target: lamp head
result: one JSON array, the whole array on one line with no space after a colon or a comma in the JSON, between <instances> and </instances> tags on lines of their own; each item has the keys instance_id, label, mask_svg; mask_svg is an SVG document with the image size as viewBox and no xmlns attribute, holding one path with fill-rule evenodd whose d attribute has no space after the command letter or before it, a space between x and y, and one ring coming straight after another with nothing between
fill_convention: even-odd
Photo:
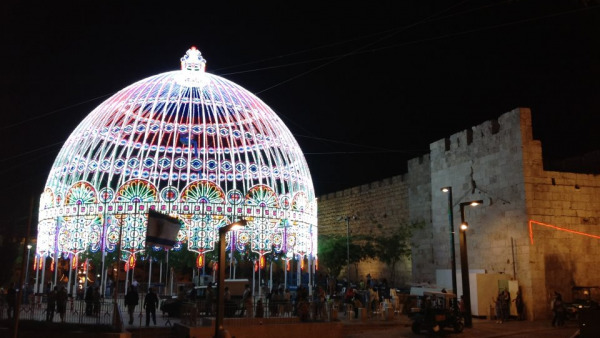
<instances>
[{"instance_id":1,"label":"lamp head","mask_svg":"<svg viewBox=\"0 0 600 338\"><path fill-rule=\"evenodd\" d=\"M449 187L445 187L441 188L441 191L445 193L446 193L452 190L452 187L448 186Z\"/></svg>"},{"instance_id":2,"label":"lamp head","mask_svg":"<svg viewBox=\"0 0 600 338\"><path fill-rule=\"evenodd\" d=\"M32 247L31 243L30 245L29 243L27 246L27 249L31 249Z\"/></svg>"},{"instance_id":3,"label":"lamp head","mask_svg":"<svg viewBox=\"0 0 600 338\"><path fill-rule=\"evenodd\" d=\"M247 224L247 220L241 220L227 225L219 229L219 233L222 234L232 230L238 230L246 226Z\"/></svg>"},{"instance_id":4,"label":"lamp head","mask_svg":"<svg viewBox=\"0 0 600 338\"><path fill-rule=\"evenodd\" d=\"M462 231L466 231L468 228L468 223L466 222L464 222L460 224L460 228Z\"/></svg>"},{"instance_id":5,"label":"lamp head","mask_svg":"<svg viewBox=\"0 0 600 338\"><path fill-rule=\"evenodd\" d=\"M477 206L483 204L484 201L482 200L472 200L474 201L462 202L460 203L460 207L462 208L466 206Z\"/></svg>"}]
</instances>

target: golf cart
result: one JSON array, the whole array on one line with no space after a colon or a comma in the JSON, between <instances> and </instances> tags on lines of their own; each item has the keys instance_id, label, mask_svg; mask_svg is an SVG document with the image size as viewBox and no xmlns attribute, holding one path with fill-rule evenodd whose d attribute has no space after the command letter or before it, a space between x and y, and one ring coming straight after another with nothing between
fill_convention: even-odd
<instances>
[{"instance_id":1,"label":"golf cart","mask_svg":"<svg viewBox=\"0 0 600 338\"><path fill-rule=\"evenodd\" d=\"M419 308L413 310L413 317L412 331L416 334L420 334L423 330L429 334L441 332L445 328L452 328L455 333L461 333L464 328L464 319L460 313L457 306L453 306L456 301L456 295L451 293L433 292L424 292L420 302Z\"/></svg>"},{"instance_id":2,"label":"golf cart","mask_svg":"<svg viewBox=\"0 0 600 338\"><path fill-rule=\"evenodd\" d=\"M566 311L568 319L578 319L580 311L587 309L599 309L598 303L591 298L592 293L592 289L600 289L600 286L572 286L572 302L566 304Z\"/></svg>"}]
</instances>

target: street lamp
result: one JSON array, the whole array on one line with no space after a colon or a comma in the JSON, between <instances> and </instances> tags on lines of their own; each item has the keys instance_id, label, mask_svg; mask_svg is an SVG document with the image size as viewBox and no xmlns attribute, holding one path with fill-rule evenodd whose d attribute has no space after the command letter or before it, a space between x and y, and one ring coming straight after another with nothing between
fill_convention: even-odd
<instances>
[{"instance_id":1,"label":"street lamp","mask_svg":"<svg viewBox=\"0 0 600 338\"><path fill-rule=\"evenodd\" d=\"M450 251L452 275L451 274L452 288L453 292L456 296L457 292L456 267L454 234L455 234L453 219L453 210L452 191L452 187L445 187L440 190L443 192L448 193L448 214L450 230ZM457 299L455 298L453 302L453 308L456 312L457 308Z\"/></svg>"},{"instance_id":2,"label":"street lamp","mask_svg":"<svg viewBox=\"0 0 600 338\"><path fill-rule=\"evenodd\" d=\"M461 217L460 234L460 241L461 267L462 282L463 290L465 314L465 327L472 327L471 301L470 296L469 274L467 253L466 232L468 228L468 224L465 220L464 213L464 206L476 206L483 203L482 199L477 201L464 202L460 203L460 213Z\"/></svg>"},{"instance_id":3,"label":"street lamp","mask_svg":"<svg viewBox=\"0 0 600 338\"><path fill-rule=\"evenodd\" d=\"M25 277L25 282L28 286L29 280L28 276L29 268L30 251L32 247L32 246L33 245L29 244L27 246L28 252L27 250L27 255Z\"/></svg>"},{"instance_id":4,"label":"street lamp","mask_svg":"<svg viewBox=\"0 0 600 338\"><path fill-rule=\"evenodd\" d=\"M223 328L224 306L224 283L225 271L223 263L225 262L225 236L228 231L233 230L237 230L247 225L247 220L241 220L227 225L219 229L219 246L218 269L217 294L217 307L215 329L215 338L230 337L229 333Z\"/></svg>"}]
</instances>

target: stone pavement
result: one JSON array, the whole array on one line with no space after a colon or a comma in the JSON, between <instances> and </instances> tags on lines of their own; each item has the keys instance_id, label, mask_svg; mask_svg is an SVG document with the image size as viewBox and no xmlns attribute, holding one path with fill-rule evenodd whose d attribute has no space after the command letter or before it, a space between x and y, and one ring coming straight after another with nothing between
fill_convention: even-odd
<instances>
[{"instance_id":1,"label":"stone pavement","mask_svg":"<svg viewBox=\"0 0 600 338\"><path fill-rule=\"evenodd\" d=\"M545 320L535 321L520 321L512 320L499 324L492 320L473 318L473 323L472 328L465 328L461 334L456 334L450 329L446 329L437 336L454 336L464 338L516 337L517 338L533 337L556 338L566 338L577 337L578 327L577 322L572 321L567 323L564 327L558 328L552 327L549 321ZM412 321L405 314L388 321L375 320L371 319L363 322L341 319L344 324L344 330L343 337L354 338L402 338L407 337L411 338L422 337L427 337L425 333L418 335L412 332L411 327Z\"/></svg>"},{"instance_id":2,"label":"stone pavement","mask_svg":"<svg viewBox=\"0 0 600 338\"><path fill-rule=\"evenodd\" d=\"M552 327L549 320L525 321L510 320L501 324L497 324L493 320L473 318L473 328L465 328L461 334L456 334L450 329L446 329L437 336L469 338L482 338L505 337L519 338L532 337L555 338L575 338L579 328L577 322L569 320L564 327L558 328ZM397 315L388 320L384 320L379 317L367 319L362 321L355 319L349 320L343 314L338 318L343 325L342 337L355 338L407 338L428 337L425 333L418 335L413 333L411 329L412 320L405 315ZM180 318L168 318L157 312L157 324L150 327L163 328L169 327L180 322ZM128 330L145 328L145 314L141 319L137 312L134 325L125 325Z\"/></svg>"}]
</instances>

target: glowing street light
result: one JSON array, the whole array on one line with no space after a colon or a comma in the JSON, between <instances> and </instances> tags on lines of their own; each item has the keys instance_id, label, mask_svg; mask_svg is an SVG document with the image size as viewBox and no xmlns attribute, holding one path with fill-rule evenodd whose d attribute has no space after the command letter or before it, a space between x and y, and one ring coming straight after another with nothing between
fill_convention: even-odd
<instances>
[{"instance_id":1,"label":"glowing street light","mask_svg":"<svg viewBox=\"0 0 600 338\"><path fill-rule=\"evenodd\" d=\"M450 251L452 275L451 274L452 288L453 292L456 296L457 292L456 267L455 248L454 235L455 233L453 221L453 208L452 191L452 187L448 186L441 189L442 192L448 193L448 213L450 232ZM453 302L453 308L456 312L457 308L457 299L455 298Z\"/></svg>"},{"instance_id":2,"label":"glowing street light","mask_svg":"<svg viewBox=\"0 0 600 338\"><path fill-rule=\"evenodd\" d=\"M32 246L33 245L29 244L27 246L28 251L27 252L27 257L25 275L25 283L28 284L29 284L29 280L28 276L29 268L30 251L32 247Z\"/></svg>"},{"instance_id":3,"label":"glowing street light","mask_svg":"<svg viewBox=\"0 0 600 338\"><path fill-rule=\"evenodd\" d=\"M223 264L225 261L225 238L228 231L241 229L247 225L247 220L241 220L227 225L219 229L219 244L218 269L217 292L217 305L215 329L215 338L230 337L229 333L223 328L224 306L224 285L225 269Z\"/></svg>"},{"instance_id":4,"label":"glowing street light","mask_svg":"<svg viewBox=\"0 0 600 338\"><path fill-rule=\"evenodd\" d=\"M464 202L460 203L460 213L461 217L460 234L460 241L461 267L462 282L463 290L465 314L465 327L472 327L471 301L470 296L470 292L469 275L467 251L466 235L466 231L468 228L468 224L465 220L464 211L464 206L476 206L482 204L483 200L475 200L477 201Z\"/></svg>"}]
</instances>

